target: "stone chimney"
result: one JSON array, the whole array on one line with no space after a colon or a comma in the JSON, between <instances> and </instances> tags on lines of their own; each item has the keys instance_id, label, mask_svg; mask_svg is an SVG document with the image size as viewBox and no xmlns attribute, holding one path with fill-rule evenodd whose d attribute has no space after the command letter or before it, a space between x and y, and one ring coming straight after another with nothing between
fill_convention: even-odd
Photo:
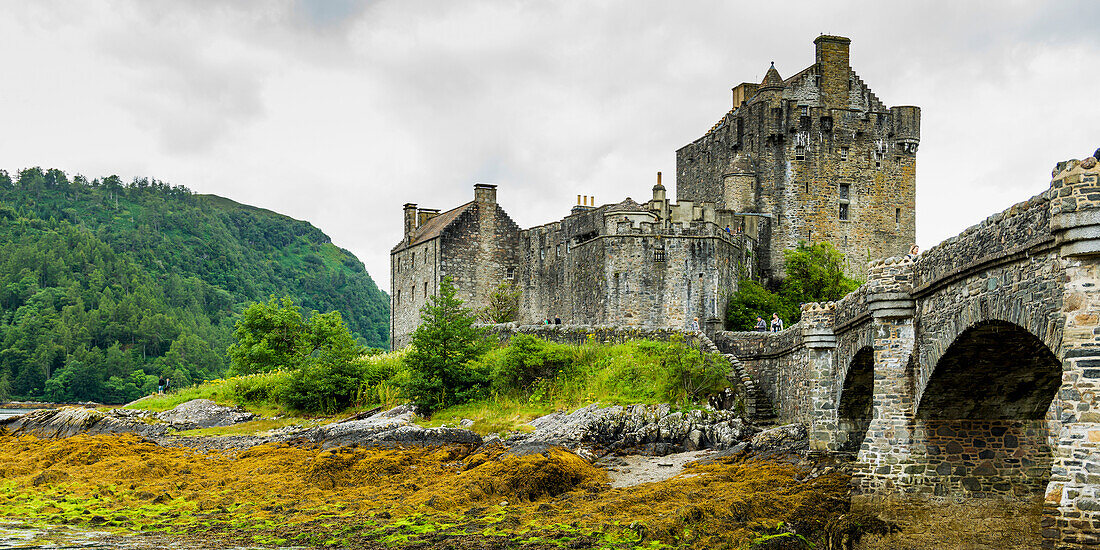
<instances>
[{"instance_id":1,"label":"stone chimney","mask_svg":"<svg viewBox=\"0 0 1100 550\"><path fill-rule=\"evenodd\" d=\"M652 189L652 200L656 202L663 202L666 198L666 188L662 184L662 173L657 171L657 181L656 185Z\"/></svg>"},{"instance_id":2,"label":"stone chimney","mask_svg":"<svg viewBox=\"0 0 1100 550\"><path fill-rule=\"evenodd\" d=\"M816 48L816 60L818 75L820 75L820 96L826 109L841 108L847 108L848 102L850 70L849 53L850 39L845 37L825 35L821 35L814 41Z\"/></svg>"},{"instance_id":3,"label":"stone chimney","mask_svg":"<svg viewBox=\"0 0 1100 550\"><path fill-rule=\"evenodd\" d=\"M439 214L439 209L431 209L425 208L418 210L418 215L417 226L420 227Z\"/></svg>"},{"instance_id":4,"label":"stone chimney","mask_svg":"<svg viewBox=\"0 0 1100 550\"><path fill-rule=\"evenodd\" d=\"M414 203L407 203L403 205L404 221L404 236L407 241L416 228L417 216L417 205Z\"/></svg>"},{"instance_id":5,"label":"stone chimney","mask_svg":"<svg viewBox=\"0 0 1100 550\"><path fill-rule=\"evenodd\" d=\"M496 204L496 184L477 183L474 187L474 192L475 202L487 204Z\"/></svg>"}]
</instances>

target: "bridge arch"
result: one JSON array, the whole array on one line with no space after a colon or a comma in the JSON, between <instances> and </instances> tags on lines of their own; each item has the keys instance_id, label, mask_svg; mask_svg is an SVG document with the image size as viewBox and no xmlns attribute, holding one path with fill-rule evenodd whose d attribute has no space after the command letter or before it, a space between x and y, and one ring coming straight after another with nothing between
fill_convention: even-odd
<instances>
[{"instance_id":1,"label":"bridge arch","mask_svg":"<svg viewBox=\"0 0 1100 550\"><path fill-rule=\"evenodd\" d=\"M1029 333L1056 357L1060 357L1062 341L1061 296L1055 295L1053 300L1022 300L1023 296L1001 281L1005 273L986 272L981 276L942 289L922 299L932 311L918 316L922 337L919 343L919 360L914 399L916 403L923 402L924 393L950 347L955 345L968 331L987 324L1013 325ZM944 301L945 297L959 294L974 284L987 289L961 303L949 304Z\"/></svg>"},{"instance_id":2,"label":"bridge arch","mask_svg":"<svg viewBox=\"0 0 1100 550\"><path fill-rule=\"evenodd\" d=\"M864 346L857 351L848 364L840 388L837 412L837 436L838 450L842 452L858 452L865 436L873 415L874 355L874 349L870 346Z\"/></svg>"},{"instance_id":3,"label":"bridge arch","mask_svg":"<svg viewBox=\"0 0 1100 550\"><path fill-rule=\"evenodd\" d=\"M1018 496L1042 494L1046 487L1053 459L1049 439L1047 413L1062 381L1062 363L1051 349L1035 334L1017 324L998 320L989 320L976 323L962 331L946 348L933 368L915 407L915 425L925 436L928 474L937 495L962 494L978 496Z\"/></svg>"}]
</instances>

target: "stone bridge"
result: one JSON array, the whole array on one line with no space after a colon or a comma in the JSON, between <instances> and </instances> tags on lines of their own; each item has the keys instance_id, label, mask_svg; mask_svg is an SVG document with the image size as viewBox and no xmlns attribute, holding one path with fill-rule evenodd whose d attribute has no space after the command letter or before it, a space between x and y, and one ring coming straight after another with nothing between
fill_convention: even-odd
<instances>
[{"instance_id":1,"label":"stone bridge","mask_svg":"<svg viewBox=\"0 0 1100 550\"><path fill-rule=\"evenodd\" d=\"M1100 544L1100 280L1100 168L1092 157L1058 164L1048 191L993 216L915 258L894 258L871 263L867 282L857 291L834 303L803 305L801 322L780 333L714 333L713 340L721 351L737 356L763 402L771 402L782 421L809 424L813 450L853 454L856 465L856 490L865 494L909 493L937 497L991 497L1044 498L1043 538L1045 548L1093 548Z\"/></svg>"}]
</instances>

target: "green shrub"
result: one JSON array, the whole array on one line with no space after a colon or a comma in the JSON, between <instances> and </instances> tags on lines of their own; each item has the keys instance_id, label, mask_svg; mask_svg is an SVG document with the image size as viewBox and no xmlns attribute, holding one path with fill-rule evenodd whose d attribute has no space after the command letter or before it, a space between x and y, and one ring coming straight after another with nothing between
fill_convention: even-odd
<instances>
[{"instance_id":1,"label":"green shrub","mask_svg":"<svg viewBox=\"0 0 1100 550\"><path fill-rule=\"evenodd\" d=\"M671 403L680 403L684 405L704 402L711 396L718 394L730 387L728 376L731 369L729 362L719 354L711 353L704 353L697 349L688 347L682 342L673 341L662 353L662 362L667 376L663 389L663 399Z\"/></svg>"},{"instance_id":2,"label":"green shrub","mask_svg":"<svg viewBox=\"0 0 1100 550\"><path fill-rule=\"evenodd\" d=\"M285 391L290 375L285 371L275 371L234 377L227 381L230 385L232 394L238 405L274 405L278 403L280 397ZM217 385L221 381L214 381L203 385Z\"/></svg>"},{"instance_id":3,"label":"green shrub","mask_svg":"<svg viewBox=\"0 0 1100 550\"><path fill-rule=\"evenodd\" d=\"M573 356L570 346L550 343L526 334L518 334L513 336L508 346L504 348L503 355L493 371L493 386L500 391L525 389L538 380L554 378L569 371L573 364Z\"/></svg>"}]
</instances>

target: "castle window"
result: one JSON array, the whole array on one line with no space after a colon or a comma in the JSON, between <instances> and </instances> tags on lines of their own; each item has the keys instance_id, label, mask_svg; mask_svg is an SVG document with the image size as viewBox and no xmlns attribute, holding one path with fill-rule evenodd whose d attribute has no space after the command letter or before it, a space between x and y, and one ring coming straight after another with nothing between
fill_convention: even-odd
<instances>
[{"instance_id":1,"label":"castle window","mask_svg":"<svg viewBox=\"0 0 1100 550\"><path fill-rule=\"evenodd\" d=\"M423 284L423 292L425 297L429 296L428 295L428 284L429 283L425 282Z\"/></svg>"},{"instance_id":2,"label":"castle window","mask_svg":"<svg viewBox=\"0 0 1100 550\"><path fill-rule=\"evenodd\" d=\"M654 251L654 262L666 262L666 257L664 248L656 248Z\"/></svg>"},{"instance_id":3,"label":"castle window","mask_svg":"<svg viewBox=\"0 0 1100 550\"><path fill-rule=\"evenodd\" d=\"M799 106L800 112L800 116L807 117L809 116L809 106L807 105L801 105Z\"/></svg>"},{"instance_id":4,"label":"castle window","mask_svg":"<svg viewBox=\"0 0 1100 550\"><path fill-rule=\"evenodd\" d=\"M795 147L795 160L805 160L805 146L799 145Z\"/></svg>"},{"instance_id":5,"label":"castle window","mask_svg":"<svg viewBox=\"0 0 1100 550\"><path fill-rule=\"evenodd\" d=\"M540 247L540 260L545 260L545 249Z\"/></svg>"},{"instance_id":6,"label":"castle window","mask_svg":"<svg viewBox=\"0 0 1100 550\"><path fill-rule=\"evenodd\" d=\"M849 149L848 147L841 147L840 152L840 159L841 161L845 161L848 159Z\"/></svg>"},{"instance_id":7,"label":"castle window","mask_svg":"<svg viewBox=\"0 0 1100 550\"><path fill-rule=\"evenodd\" d=\"M850 184L842 183L839 186L839 219L843 221L849 220L850 198Z\"/></svg>"},{"instance_id":8,"label":"castle window","mask_svg":"<svg viewBox=\"0 0 1100 550\"><path fill-rule=\"evenodd\" d=\"M410 266L414 266L415 264L415 252L412 252L410 258Z\"/></svg>"},{"instance_id":9,"label":"castle window","mask_svg":"<svg viewBox=\"0 0 1100 550\"><path fill-rule=\"evenodd\" d=\"M395 299L395 303L396 305L400 305L401 295L401 291L399 288L396 293Z\"/></svg>"},{"instance_id":10,"label":"castle window","mask_svg":"<svg viewBox=\"0 0 1100 550\"><path fill-rule=\"evenodd\" d=\"M508 267L506 271L506 278L510 280L514 280L515 276L515 268L513 267Z\"/></svg>"},{"instance_id":11,"label":"castle window","mask_svg":"<svg viewBox=\"0 0 1100 550\"><path fill-rule=\"evenodd\" d=\"M896 207L895 212L895 219L896 229L900 229L900 213L901 209Z\"/></svg>"}]
</instances>

